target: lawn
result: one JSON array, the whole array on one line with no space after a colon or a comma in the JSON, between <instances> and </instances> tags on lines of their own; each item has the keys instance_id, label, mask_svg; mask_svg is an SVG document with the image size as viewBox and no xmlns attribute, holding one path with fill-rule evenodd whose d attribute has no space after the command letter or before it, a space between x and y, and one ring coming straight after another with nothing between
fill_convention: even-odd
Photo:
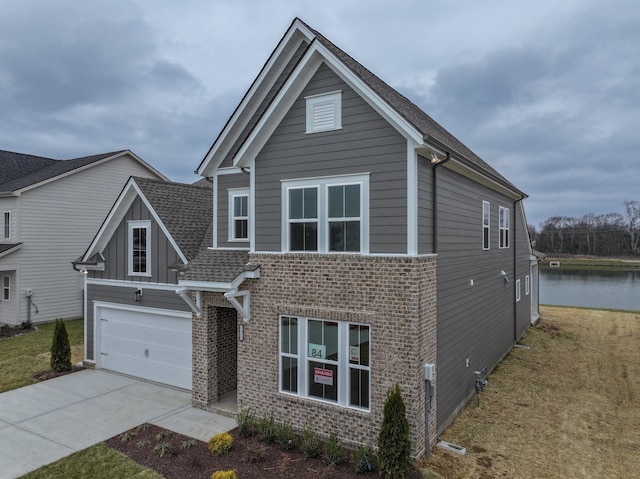
<instances>
[{"instance_id":1,"label":"lawn","mask_svg":"<svg viewBox=\"0 0 640 479\"><path fill-rule=\"evenodd\" d=\"M50 351L55 323L37 324L37 331L14 337L0 339L0 382L0 393L38 382L32 377L38 373L50 369ZM72 364L83 360L84 328L82 319L64 320L72 351Z\"/></svg>"}]
</instances>

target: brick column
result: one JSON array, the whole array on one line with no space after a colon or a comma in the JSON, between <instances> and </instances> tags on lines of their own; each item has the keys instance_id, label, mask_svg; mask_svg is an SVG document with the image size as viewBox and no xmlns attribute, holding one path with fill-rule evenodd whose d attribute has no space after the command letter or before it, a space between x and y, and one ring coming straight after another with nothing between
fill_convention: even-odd
<instances>
[{"instance_id":1,"label":"brick column","mask_svg":"<svg viewBox=\"0 0 640 479\"><path fill-rule=\"evenodd\" d=\"M217 359L217 330L218 322L216 306L203 306L203 313L201 318L197 318L194 313L193 318L192 333L193 355L193 380L192 403L195 407L204 408L211 402L217 400L218 396Z\"/></svg>"}]
</instances>

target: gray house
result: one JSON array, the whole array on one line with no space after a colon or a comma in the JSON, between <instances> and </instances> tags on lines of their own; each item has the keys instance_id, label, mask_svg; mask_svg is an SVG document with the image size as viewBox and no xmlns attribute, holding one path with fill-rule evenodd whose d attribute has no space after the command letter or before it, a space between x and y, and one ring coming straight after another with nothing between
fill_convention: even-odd
<instances>
[{"instance_id":1,"label":"gray house","mask_svg":"<svg viewBox=\"0 0 640 479\"><path fill-rule=\"evenodd\" d=\"M83 293L83 277L69 268L69 260L88 244L129 176L134 175L167 179L129 150L115 152L65 160L60 160L0 150L0 288L0 323L18 325L24 321L41 322L62 318L82 316Z\"/></svg>"},{"instance_id":2,"label":"gray house","mask_svg":"<svg viewBox=\"0 0 640 479\"><path fill-rule=\"evenodd\" d=\"M295 19L196 170L212 182L212 223L198 253L178 257L152 242L145 255L170 255L139 267L152 268L146 288L158 288L155 297L148 294L140 279L127 276L124 261L142 257L135 234L119 233L121 247L108 246L115 231L125 228L121 220L91 246L78 265L94 260L95 270L88 270L87 336L95 345L87 348L87 360L101 367L104 324L112 320L97 313L119 308L123 296L131 307L137 288L143 289L137 305L191 312L191 321L180 322L183 334L191 336L191 377L165 381L192 389L194 405L219 412L223 401L301 427L308 423L324 434L334 433L351 444L375 443L382 419L382 410L388 389L399 382L406 402L414 456L419 456L451 422L474 391L477 370L493 369L537 317L537 261L531 250L522 203L526 195L411 102L299 19ZM122 360L140 362L144 378L155 367L153 347L142 344ZM123 295L93 299L99 284L118 280ZM170 281L154 278L153 263L171 271ZM130 217L129 228L138 228L138 217ZM184 299L184 306L175 306L176 295ZM140 321L157 321L141 315ZM186 367L174 374L188 374Z\"/></svg>"}]
</instances>

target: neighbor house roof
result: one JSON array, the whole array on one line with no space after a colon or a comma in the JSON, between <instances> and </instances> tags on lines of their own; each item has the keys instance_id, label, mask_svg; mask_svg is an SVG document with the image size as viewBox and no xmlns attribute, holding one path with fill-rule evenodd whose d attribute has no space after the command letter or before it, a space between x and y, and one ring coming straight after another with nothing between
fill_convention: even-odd
<instances>
[{"instance_id":1,"label":"neighbor house roof","mask_svg":"<svg viewBox=\"0 0 640 479\"><path fill-rule=\"evenodd\" d=\"M22 243L6 243L4 244L0 244L0 257L5 256L19 249L22 245Z\"/></svg>"},{"instance_id":2,"label":"neighbor house roof","mask_svg":"<svg viewBox=\"0 0 640 479\"><path fill-rule=\"evenodd\" d=\"M143 161L129 150L123 150L95 155L65 160L58 160L0 150L0 193L12 193L38 184L72 172L78 169L112 158L128 154L154 172L160 177L165 177Z\"/></svg>"}]
</instances>

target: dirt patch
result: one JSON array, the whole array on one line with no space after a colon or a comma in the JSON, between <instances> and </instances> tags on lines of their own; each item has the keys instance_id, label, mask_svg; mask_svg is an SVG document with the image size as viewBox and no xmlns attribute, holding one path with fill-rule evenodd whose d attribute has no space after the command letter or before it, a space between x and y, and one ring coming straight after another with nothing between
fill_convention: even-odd
<instances>
[{"instance_id":1,"label":"dirt patch","mask_svg":"<svg viewBox=\"0 0 640 479\"><path fill-rule=\"evenodd\" d=\"M427 463L428 468L447 478L507 477L512 478L544 477L549 478L636 477L640 465L640 314L554 307L542 307L543 319L523 337L522 343L531 349L514 349L490 378L487 387L480 397L480 406L474 397L442 436L444 440L467 447L467 455L459 456L437 449Z\"/></svg>"},{"instance_id":2,"label":"dirt patch","mask_svg":"<svg viewBox=\"0 0 640 479\"><path fill-rule=\"evenodd\" d=\"M69 371L65 371L57 372L59 371L49 370L40 372L33 375L33 378L39 381L44 381L69 374L85 369L84 367L75 365Z\"/></svg>"},{"instance_id":3,"label":"dirt patch","mask_svg":"<svg viewBox=\"0 0 640 479\"><path fill-rule=\"evenodd\" d=\"M296 449L285 451L274 445L261 443L255 438L241 438L235 430L230 432L233 438L233 445L230 452L221 456L215 456L210 453L206 443L151 425L143 425L106 441L108 446L126 455L138 463L154 470L167 479L209 479L214 471L235 469L241 479L265 479L269 478L288 479L380 479L377 473L356 474L347 458L344 463L334 467L328 466L319 458L305 459L300 451ZM411 479L420 479L420 473L416 471Z\"/></svg>"}]
</instances>

